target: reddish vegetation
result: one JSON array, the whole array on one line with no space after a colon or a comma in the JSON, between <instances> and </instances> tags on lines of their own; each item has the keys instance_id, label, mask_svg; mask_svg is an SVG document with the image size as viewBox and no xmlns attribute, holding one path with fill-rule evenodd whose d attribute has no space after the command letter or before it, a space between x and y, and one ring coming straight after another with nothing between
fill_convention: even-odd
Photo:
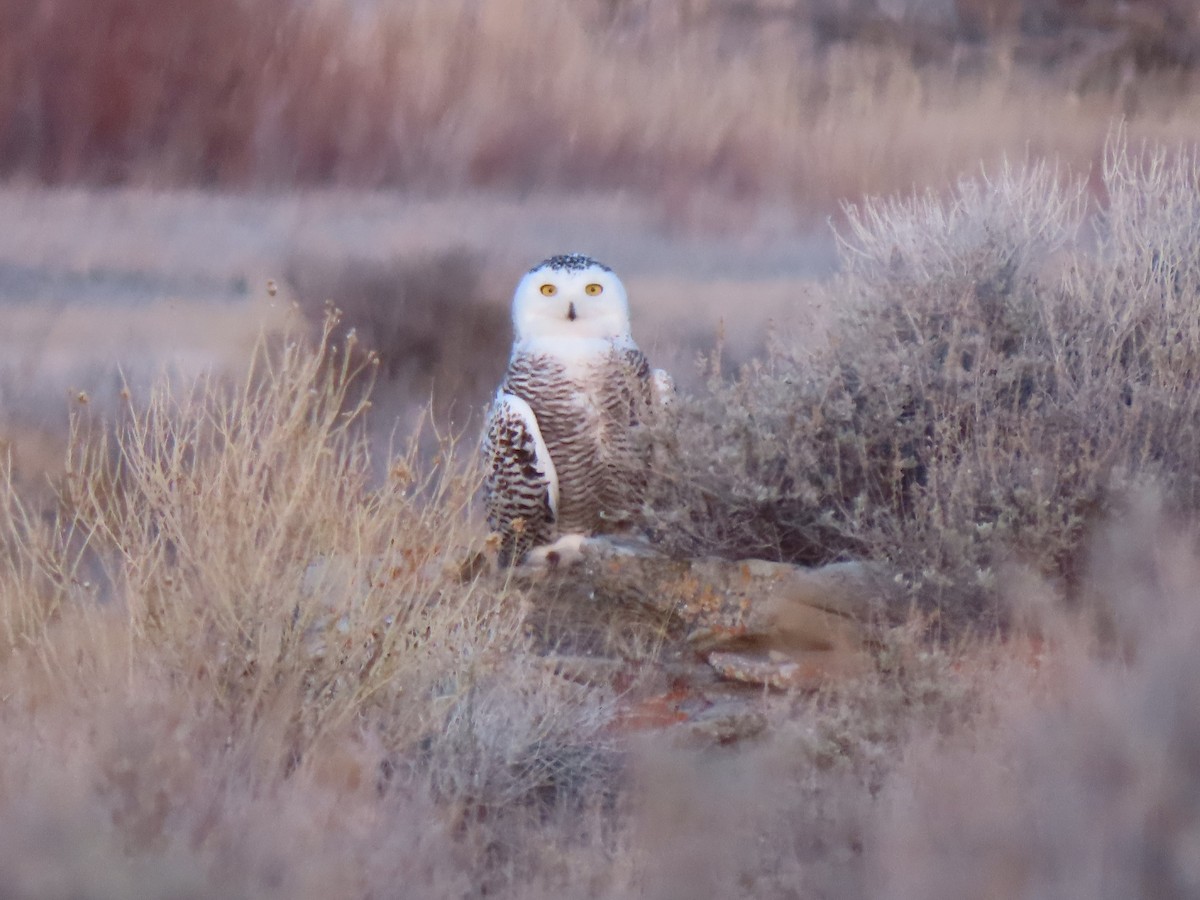
<instances>
[{"instance_id":1,"label":"reddish vegetation","mask_svg":"<svg viewBox=\"0 0 1200 900\"><path fill-rule=\"evenodd\" d=\"M371 140L354 122L372 123L382 98L364 91L371 81L369 69L347 54L345 29L289 0L187 2L183 0L106 0L83 4L16 0L0 9L0 34L4 35L7 66L0 78L0 108L6 139L0 157L10 171L31 170L48 183L84 179L103 183L142 178L229 183L273 178L319 180L334 176L334 164L350 150L356 132L361 142Z\"/></svg>"},{"instance_id":2,"label":"reddish vegetation","mask_svg":"<svg viewBox=\"0 0 1200 900\"><path fill-rule=\"evenodd\" d=\"M797 5L780 18L778 5L601 3L557 4L547 0L439 1L360 7L281 0L61 0L11 0L0 7L0 175L30 176L44 182L252 185L340 184L439 187L471 184L523 189L538 186L641 186L675 205L703 190L739 198L785 197L824 209L847 197L937 182L976 162L1030 146L1084 162L1094 159L1112 115L1125 115L1140 134L1194 136L1187 42L1198 26L1167 0L1135 4L1137 15L1102 15L1090 6L961 0L957 12L928 21L920 4Z\"/></svg>"}]
</instances>

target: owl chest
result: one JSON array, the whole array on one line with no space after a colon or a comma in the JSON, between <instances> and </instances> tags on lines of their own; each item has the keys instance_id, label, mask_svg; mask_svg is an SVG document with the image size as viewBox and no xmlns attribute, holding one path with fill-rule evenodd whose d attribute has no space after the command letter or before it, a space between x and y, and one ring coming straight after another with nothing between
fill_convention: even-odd
<instances>
[{"instance_id":1,"label":"owl chest","mask_svg":"<svg viewBox=\"0 0 1200 900\"><path fill-rule=\"evenodd\" d=\"M584 379L549 379L535 390L529 402L535 414L543 437L559 471L560 489L564 475L572 469L582 467L600 451L603 437L604 393Z\"/></svg>"},{"instance_id":2,"label":"owl chest","mask_svg":"<svg viewBox=\"0 0 1200 900\"><path fill-rule=\"evenodd\" d=\"M509 388L529 403L536 417L539 429L555 467L558 484L558 526L561 531L594 531L602 526L607 498L612 492L612 469L606 461L612 437L608 411L611 406L609 385L601 372L587 371L578 374L565 372L561 368L539 367L540 371L525 377L511 378Z\"/></svg>"}]
</instances>

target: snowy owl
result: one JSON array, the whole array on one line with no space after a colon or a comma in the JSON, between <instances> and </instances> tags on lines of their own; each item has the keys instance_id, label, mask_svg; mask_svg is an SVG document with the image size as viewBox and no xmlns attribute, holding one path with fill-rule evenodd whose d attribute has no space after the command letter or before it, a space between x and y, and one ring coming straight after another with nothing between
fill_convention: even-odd
<instances>
[{"instance_id":1,"label":"snowy owl","mask_svg":"<svg viewBox=\"0 0 1200 900\"><path fill-rule=\"evenodd\" d=\"M568 535L588 535L625 530L636 522L648 460L638 448L633 430L646 415L666 401L672 389L668 375L652 369L631 336L627 291L610 267L579 253L551 257L528 272L517 285L512 304L514 342L507 370L489 411L483 444L486 476L484 491L489 527L501 537L501 563L519 560L529 549Z\"/></svg>"}]
</instances>

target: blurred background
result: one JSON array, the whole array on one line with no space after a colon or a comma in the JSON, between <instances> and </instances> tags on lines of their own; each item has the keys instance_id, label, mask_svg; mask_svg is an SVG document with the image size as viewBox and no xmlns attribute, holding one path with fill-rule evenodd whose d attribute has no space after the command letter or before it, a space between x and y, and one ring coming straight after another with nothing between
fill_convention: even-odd
<instances>
[{"instance_id":1,"label":"blurred background","mask_svg":"<svg viewBox=\"0 0 1200 900\"><path fill-rule=\"evenodd\" d=\"M315 327L329 302L344 310L344 326L381 355L382 415L401 420L430 399L443 423L469 429L503 368L510 340L506 302L521 272L551 254L582 249L614 266L631 288L637 338L684 385L699 375L698 357L721 345L728 366L753 357L775 329L798 341L818 340L830 315L808 290L836 269L836 232L844 207L868 195L947 191L957 177L1010 160L1049 157L1074 170L1095 170L1114 122L1125 122L1130 138L1192 144L1200 134L1200 9L1190 0L6 0L0 4L0 436L23 478L41 478L64 438L67 408L85 404L100 417L164 368L182 374L239 368L259 333Z\"/></svg>"}]
</instances>

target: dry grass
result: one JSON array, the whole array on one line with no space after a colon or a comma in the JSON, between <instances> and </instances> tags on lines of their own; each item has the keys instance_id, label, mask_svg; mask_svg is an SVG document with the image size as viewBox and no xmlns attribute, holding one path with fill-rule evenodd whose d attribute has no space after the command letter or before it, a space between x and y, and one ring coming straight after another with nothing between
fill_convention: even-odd
<instances>
[{"instance_id":1,"label":"dry grass","mask_svg":"<svg viewBox=\"0 0 1200 900\"><path fill-rule=\"evenodd\" d=\"M910 195L844 209L841 278L814 289L814 308L846 309L825 347L778 333L774 351L741 367L716 359L709 384L684 395L657 502L658 536L678 549L812 561L858 554L894 563L921 612L881 637L869 670L815 692L759 696L768 729L750 746L696 747L674 730L630 735L616 684L567 675L542 654L592 651L653 660L662 622L639 623L616 603L577 611L482 567L474 438L404 427L386 456L372 436L427 400L486 394L508 333L473 256L415 257L384 263L296 260L290 284L315 325L306 337L263 340L244 373L222 372L146 379L141 368L76 402L67 447L43 416L62 396L31 376L41 310L5 310L9 342L0 388L6 434L0 520L0 895L16 897L852 897L1190 896L1196 894L1197 586L1200 235L1195 150L1141 149L1139 138L1198 140L1193 17L1183 0L1124 5L997 0L777 4L427 0L359 7L280 0L91 0L0 3L0 175L49 183L254 186L385 185L433 193L463 187L632 189L660 204L673 228L701 225L736 234L758 201L820 211L874 192ZM114 347L125 324L75 308L56 322ZM211 308L184 322L170 300L160 312L176 328L213 327ZM757 286L789 299L795 285L766 271ZM134 236L124 252L133 271L151 254ZM1113 116L1126 117L1126 132L1102 150ZM341 323L321 319L326 299L345 310ZM715 307L735 290L708 284Z\"/></svg>"},{"instance_id":2,"label":"dry grass","mask_svg":"<svg viewBox=\"0 0 1200 900\"><path fill-rule=\"evenodd\" d=\"M678 403L681 437L661 533L712 549L803 557L854 550L889 558L909 575L913 598L940 608L941 622L1010 620L1008 631L927 641L938 621L924 614L881 636L869 670L810 694L778 692L758 698L769 727L753 745L696 747L672 730L638 735L621 729L621 690L557 671L540 651L570 646L571 613L477 565L487 542L475 508L475 451L444 435L410 435L394 458L373 459L369 381L378 364L330 321L315 338L262 342L243 378L162 379L149 391L135 386L105 430L80 406L55 510L44 513L10 476L0 482L0 894L17 897L511 897L1186 896L1195 891L1195 822L1197 514L1195 364L1197 357L1196 155L1135 148L1115 137L1101 175L1104 208L1088 219L1089 188L1071 174L1030 163L959 184L952 197L875 203L847 212L844 276L825 287L829 302L851 307L828 348L807 356L786 346ZM578 618L612 644L637 644L610 609L588 609ZM1137 506L1144 481L1155 481L1166 501Z\"/></svg>"},{"instance_id":3,"label":"dry grass","mask_svg":"<svg viewBox=\"0 0 1200 900\"><path fill-rule=\"evenodd\" d=\"M817 3L786 8L764 4L555 3L550 0L415 0L401 4L305 4L284 0L255 3L124 0L53 5L17 0L1 11L0 170L49 182L257 185L345 184L443 189L456 186L625 188L653 192L675 220L727 226L738 220L737 201L782 200L809 210L831 210L839 200L945 182L977 162L1030 149L1083 164L1097 159L1112 117L1125 115L1135 135L1195 139L1196 105L1189 58L1172 56L1167 45L1196 29L1181 13L1125 24L1077 11L1070 41L1059 23L1058 51L1029 60L1024 48L1054 22L1014 42L1002 28L984 45L966 40L995 18L991 11L905 5Z\"/></svg>"},{"instance_id":4,"label":"dry grass","mask_svg":"<svg viewBox=\"0 0 1200 900\"><path fill-rule=\"evenodd\" d=\"M600 694L563 682L522 653L518 596L459 572L482 538L467 512L476 485L469 465L459 464L452 440L423 468L413 448L391 462L386 482L373 487L363 420L370 404L350 401L356 354L327 342L322 351L300 342L260 351L241 385L202 382L182 389L163 381L147 399L134 398L111 443L82 426L76 436L55 521L30 513L9 481L4 486L3 664L6 669L4 806L8 846L39 842L49 858L78 855L93 862L46 876L37 858L5 857L1 877L15 896L50 896L82 889L93 864L112 868L112 887L98 886L99 895L264 896L354 896L368 884L388 884L401 872L428 891L463 891L497 861L493 838L506 822L539 821L561 792L583 796L608 765L600 730L609 717ZM421 849L429 838L445 842L431 857ZM73 777L48 788L60 770Z\"/></svg>"}]
</instances>

